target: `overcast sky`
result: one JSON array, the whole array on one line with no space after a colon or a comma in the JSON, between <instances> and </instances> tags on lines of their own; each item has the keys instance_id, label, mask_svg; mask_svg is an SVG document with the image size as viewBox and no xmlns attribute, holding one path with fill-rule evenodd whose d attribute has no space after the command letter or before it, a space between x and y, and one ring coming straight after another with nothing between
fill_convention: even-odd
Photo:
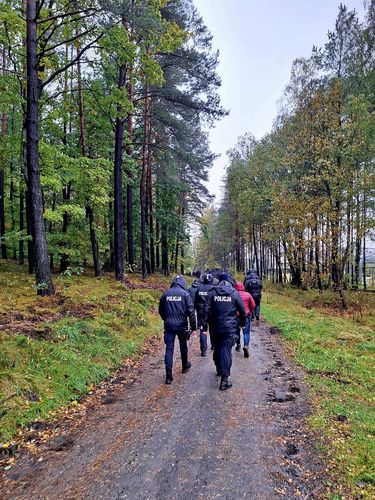
<instances>
[{"instance_id":1,"label":"overcast sky","mask_svg":"<svg viewBox=\"0 0 375 500\"><path fill-rule=\"evenodd\" d=\"M220 62L218 71L222 79L222 85L220 92L223 106L230 111L230 115L219 122L210 133L211 149L216 153L221 153L221 157L215 162L210 174L209 189L211 193L216 195L216 201L220 200L222 181L227 160L225 152L235 144L237 137L247 132L253 133L258 139L271 129L273 121L277 113L277 104L289 79L292 62L299 57L309 57L313 45L321 46L325 43L328 30L333 30L340 0L194 0L196 6L213 36L213 48L220 50ZM350 8L355 8L363 18L363 0L346 0L342 2Z\"/></svg>"}]
</instances>

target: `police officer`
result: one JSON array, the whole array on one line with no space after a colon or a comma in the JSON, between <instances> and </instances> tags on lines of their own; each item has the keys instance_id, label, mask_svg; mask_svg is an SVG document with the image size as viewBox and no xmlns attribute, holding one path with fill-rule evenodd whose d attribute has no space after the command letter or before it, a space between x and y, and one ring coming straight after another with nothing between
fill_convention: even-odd
<instances>
[{"instance_id":1,"label":"police officer","mask_svg":"<svg viewBox=\"0 0 375 500\"><path fill-rule=\"evenodd\" d=\"M177 276L172 283L170 288L162 295L159 305L159 313L164 321L164 341L166 345L165 359L166 375L166 384L171 384L173 380L172 373L175 338L177 336L179 340L182 364L182 373L186 373L190 368L191 364L188 360L188 318L190 324L191 330L196 331L196 320L194 306L189 293L187 289L187 285L183 277Z\"/></svg>"},{"instance_id":2,"label":"police officer","mask_svg":"<svg viewBox=\"0 0 375 500\"><path fill-rule=\"evenodd\" d=\"M200 331L200 340L201 356L204 357L206 356L207 346L207 330L208 329L204 330L203 323L203 316L204 306L208 298L208 291L212 288L213 284L213 276L209 273L205 273L202 278L202 282L197 289L195 295L195 299L194 306L197 312L197 321L198 327Z\"/></svg>"},{"instance_id":3,"label":"police officer","mask_svg":"<svg viewBox=\"0 0 375 500\"><path fill-rule=\"evenodd\" d=\"M232 387L232 383L228 380L232 363L232 348L236 335L238 324L238 320L241 327L245 327L246 317L246 311L242 300L238 292L230 284L228 273L221 273L218 277L219 281L219 285L211 289L208 294L208 299L204 307L203 320L203 325L206 329L208 324L214 341L214 360L216 367L217 375L221 377L220 389L225 390Z\"/></svg>"},{"instance_id":4,"label":"police officer","mask_svg":"<svg viewBox=\"0 0 375 500\"><path fill-rule=\"evenodd\" d=\"M196 271L193 275L196 277L188 291L191 297L193 304L195 303L195 297L197 290L199 287L201 283L200 276L201 276L201 272L200 271Z\"/></svg>"}]
</instances>

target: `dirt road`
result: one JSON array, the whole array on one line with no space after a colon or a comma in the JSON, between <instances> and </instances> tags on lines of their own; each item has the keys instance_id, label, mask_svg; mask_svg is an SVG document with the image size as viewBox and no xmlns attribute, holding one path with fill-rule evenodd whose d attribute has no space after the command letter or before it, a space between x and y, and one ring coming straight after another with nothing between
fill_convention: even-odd
<instances>
[{"instance_id":1,"label":"dirt road","mask_svg":"<svg viewBox=\"0 0 375 500\"><path fill-rule=\"evenodd\" d=\"M64 426L62 435L40 445L33 454L24 454L6 474L1 497L18 499L55 498L73 499L81 498L175 499L216 498L223 499L252 498L256 499L289 498L319 498L323 490L314 446L302 422L308 411L306 393L299 372L281 351L279 334L262 323L252 333L250 359L245 359L242 353L233 352L232 389L223 392L218 390L219 380L216 376L211 356L200 358L197 338L191 342L191 359L193 366L189 373L181 374L179 359L175 364L174 381L171 386L164 386L163 344L158 345L156 354L145 357L134 383L129 383L128 376L120 377L109 387L107 395L94 405L78 425Z\"/></svg>"}]
</instances>

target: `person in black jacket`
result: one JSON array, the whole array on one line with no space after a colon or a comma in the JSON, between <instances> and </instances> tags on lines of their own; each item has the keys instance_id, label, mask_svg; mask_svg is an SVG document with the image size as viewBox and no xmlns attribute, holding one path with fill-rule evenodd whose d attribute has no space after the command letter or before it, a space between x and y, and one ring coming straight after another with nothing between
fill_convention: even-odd
<instances>
[{"instance_id":1,"label":"person in black jacket","mask_svg":"<svg viewBox=\"0 0 375 500\"><path fill-rule=\"evenodd\" d=\"M190 369L191 364L188 360L188 347L187 343L188 337L188 319L189 321L191 330L196 331L196 320L194 306L189 293L187 290L187 285L183 277L177 276L172 283L170 288L162 295L159 305L159 313L164 322L164 341L166 345L165 361L166 373L166 384L171 384L173 380L172 373L175 338L178 336L180 347L182 366L182 372L185 373Z\"/></svg>"},{"instance_id":2,"label":"person in black jacket","mask_svg":"<svg viewBox=\"0 0 375 500\"><path fill-rule=\"evenodd\" d=\"M253 319L255 315L257 322L260 318L260 305L263 285L261 280L257 274L253 269L249 269L246 274L244 281L244 286L246 291L251 294L254 300L256 307L252 314Z\"/></svg>"},{"instance_id":3,"label":"person in black jacket","mask_svg":"<svg viewBox=\"0 0 375 500\"><path fill-rule=\"evenodd\" d=\"M219 275L219 285L211 289L208 294L208 299L204 307L203 320L203 325L206 329L208 324L214 341L214 360L216 367L217 375L221 377L220 389L225 390L232 387L232 383L228 380L232 363L232 347L235 339L239 321L241 327L245 327L246 317L246 310L240 295L231 285L227 273L223 273Z\"/></svg>"},{"instance_id":4,"label":"person in black jacket","mask_svg":"<svg viewBox=\"0 0 375 500\"><path fill-rule=\"evenodd\" d=\"M202 278L202 282L199 286L196 291L195 296L194 306L197 312L197 325L200 331L200 340L201 356L204 357L206 356L207 346L207 329L205 330L203 326L203 316L204 306L208 298L208 291L212 288L213 284L213 276L209 273L205 273Z\"/></svg>"},{"instance_id":5,"label":"person in black jacket","mask_svg":"<svg viewBox=\"0 0 375 500\"><path fill-rule=\"evenodd\" d=\"M188 291L191 297L193 304L194 304L197 291L201 283L200 279L195 279Z\"/></svg>"}]
</instances>

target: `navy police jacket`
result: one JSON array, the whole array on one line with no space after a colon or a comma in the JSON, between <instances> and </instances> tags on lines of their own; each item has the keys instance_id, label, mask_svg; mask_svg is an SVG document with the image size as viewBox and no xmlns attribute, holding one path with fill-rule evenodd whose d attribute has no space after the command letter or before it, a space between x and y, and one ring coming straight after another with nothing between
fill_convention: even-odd
<instances>
[{"instance_id":1,"label":"navy police jacket","mask_svg":"<svg viewBox=\"0 0 375 500\"><path fill-rule=\"evenodd\" d=\"M188 290L192 300L193 304L194 304L195 301L196 293L201 283L200 284L200 280L195 280L192 284L189 290Z\"/></svg>"},{"instance_id":2,"label":"navy police jacket","mask_svg":"<svg viewBox=\"0 0 375 500\"><path fill-rule=\"evenodd\" d=\"M194 306L197 312L198 326L202 326L203 320L203 316L204 308L205 304L208 299L208 295L209 291L213 288L213 284L211 283L201 283L199 287L196 292L195 297Z\"/></svg>"},{"instance_id":3,"label":"navy police jacket","mask_svg":"<svg viewBox=\"0 0 375 500\"><path fill-rule=\"evenodd\" d=\"M196 322L194 306L187 288L186 282L181 276L177 276L170 287L162 296L159 303L159 313L164 322L165 331L177 333L187 330L188 326L188 317L189 319L191 330L196 330Z\"/></svg>"},{"instance_id":4,"label":"navy police jacket","mask_svg":"<svg viewBox=\"0 0 375 500\"><path fill-rule=\"evenodd\" d=\"M246 317L246 311L240 294L233 288L229 282L225 281L221 281L218 286L211 288L208 294L208 299L204 307L203 318L203 325L205 329L208 323L211 334L223 336L227 336L236 334L238 322L238 318L241 327L245 327Z\"/></svg>"}]
</instances>

